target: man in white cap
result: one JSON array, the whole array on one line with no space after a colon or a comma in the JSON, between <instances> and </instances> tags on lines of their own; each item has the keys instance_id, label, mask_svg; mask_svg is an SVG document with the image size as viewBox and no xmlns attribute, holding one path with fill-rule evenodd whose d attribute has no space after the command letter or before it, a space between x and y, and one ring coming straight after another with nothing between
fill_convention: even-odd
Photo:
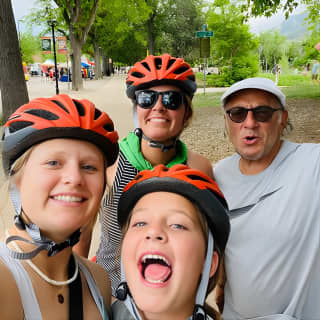
<instances>
[{"instance_id":1,"label":"man in white cap","mask_svg":"<svg viewBox=\"0 0 320 320\"><path fill-rule=\"evenodd\" d=\"M272 81L264 78L251 78L240 81L229 88L223 95L221 99L225 115L225 125L227 133L236 151L234 155L220 161L214 168L214 174L218 184L224 194L230 208L231 232L225 253L226 280L223 319L296 320L320 320L320 158L320 144L297 144L281 138L288 121L285 96Z\"/></svg>"}]
</instances>

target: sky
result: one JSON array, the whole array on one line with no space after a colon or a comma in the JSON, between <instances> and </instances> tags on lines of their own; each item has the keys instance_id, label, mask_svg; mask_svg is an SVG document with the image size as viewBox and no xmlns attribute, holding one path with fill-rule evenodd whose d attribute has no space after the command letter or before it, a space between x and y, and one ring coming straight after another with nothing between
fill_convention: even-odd
<instances>
[{"instance_id":1,"label":"sky","mask_svg":"<svg viewBox=\"0 0 320 320\"><path fill-rule=\"evenodd\" d=\"M35 0L12 0L12 4L15 17L16 21L20 19L25 15L29 14L31 9L35 7Z\"/></svg>"}]
</instances>

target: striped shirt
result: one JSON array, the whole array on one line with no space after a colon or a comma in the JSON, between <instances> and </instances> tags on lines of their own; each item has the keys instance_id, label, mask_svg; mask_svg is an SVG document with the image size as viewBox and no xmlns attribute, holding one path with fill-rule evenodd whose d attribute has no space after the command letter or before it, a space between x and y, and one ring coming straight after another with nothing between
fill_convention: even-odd
<instances>
[{"instance_id":1,"label":"striped shirt","mask_svg":"<svg viewBox=\"0 0 320 320\"><path fill-rule=\"evenodd\" d=\"M136 176L139 171L125 158L124 154L120 150L116 174L114 180L112 187L112 191L103 199L102 208L102 212L100 213L101 235L100 244L97 253L97 262L105 268L109 275L111 281L112 293L115 297L115 291L121 279L120 270L120 245L122 238L122 233L120 230L117 220L117 208L120 197L125 186Z\"/></svg>"}]
</instances>

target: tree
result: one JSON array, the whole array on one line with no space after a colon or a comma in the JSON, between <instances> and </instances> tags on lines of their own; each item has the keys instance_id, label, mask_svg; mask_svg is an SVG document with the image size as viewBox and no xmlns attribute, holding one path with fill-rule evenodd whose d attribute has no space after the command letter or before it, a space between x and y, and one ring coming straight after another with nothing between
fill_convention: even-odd
<instances>
[{"instance_id":1,"label":"tree","mask_svg":"<svg viewBox=\"0 0 320 320\"><path fill-rule=\"evenodd\" d=\"M57 7L58 8L53 7L51 0L38 0L37 5L41 8L28 16L28 20L32 23L40 25L47 25L48 21L53 20L57 20L60 28L61 27L69 30L69 38L71 47L72 69L72 89L77 91L83 87L81 72L81 50L86 41L90 29L95 18L100 0L53 0Z\"/></svg>"},{"instance_id":2,"label":"tree","mask_svg":"<svg viewBox=\"0 0 320 320\"><path fill-rule=\"evenodd\" d=\"M69 34L72 51L72 88L77 91L83 87L81 72L81 49L86 41L90 28L95 18L98 6L100 0L54 0L58 7L61 9L63 17L69 29Z\"/></svg>"},{"instance_id":3,"label":"tree","mask_svg":"<svg viewBox=\"0 0 320 320\"><path fill-rule=\"evenodd\" d=\"M20 45L22 57L23 61L29 64L34 62L33 57L36 54L41 53L40 39L29 32L24 32L26 33L21 33L20 38Z\"/></svg>"},{"instance_id":4,"label":"tree","mask_svg":"<svg viewBox=\"0 0 320 320\"><path fill-rule=\"evenodd\" d=\"M192 60L199 56L198 40L195 36L195 32L201 29L201 25L204 24L204 17L201 10L202 2L198 0L168 0L163 2L161 15L162 19L161 24L162 24L160 29L161 33L157 42L157 49L161 52L169 52L174 56L181 56L189 60Z\"/></svg>"},{"instance_id":5,"label":"tree","mask_svg":"<svg viewBox=\"0 0 320 320\"><path fill-rule=\"evenodd\" d=\"M258 66L258 58L255 52L256 52L258 45L257 39L249 32L249 26L244 23L244 17L241 13L240 8L238 7L232 2L228 0L215 0L208 10L207 17L209 30L214 30L214 36L211 47L211 56L221 71L221 75L225 80L225 84L230 84L241 79L252 76L257 72Z\"/></svg>"},{"instance_id":6,"label":"tree","mask_svg":"<svg viewBox=\"0 0 320 320\"><path fill-rule=\"evenodd\" d=\"M279 10L283 10L287 19L296 7L297 8L300 3L300 0L283 0L285 1L277 0L246 0L242 7L242 12L247 12L246 16L248 17L249 15L254 16L260 16L265 15L263 16L269 17L276 13ZM307 2L311 0L303 0Z\"/></svg>"},{"instance_id":7,"label":"tree","mask_svg":"<svg viewBox=\"0 0 320 320\"><path fill-rule=\"evenodd\" d=\"M259 37L260 45L261 49L260 58L263 62L265 70L271 70L275 64L278 64L285 52L285 47L286 37L281 35L278 31L269 31L265 32L261 32Z\"/></svg>"},{"instance_id":8,"label":"tree","mask_svg":"<svg viewBox=\"0 0 320 320\"><path fill-rule=\"evenodd\" d=\"M0 70L1 74L0 79L0 85L3 113L3 121L6 121L11 114L20 106L29 101L28 93L25 81L22 65L22 60L20 51L18 38L11 2L11 0L0 0L0 19L1 23L0 42Z\"/></svg>"},{"instance_id":9,"label":"tree","mask_svg":"<svg viewBox=\"0 0 320 320\"><path fill-rule=\"evenodd\" d=\"M103 1L99 7L95 21L89 34L87 45L91 48L91 52L96 56L97 51L100 51L99 55L103 52L105 56L115 61L131 65L138 59L145 57L146 53L147 44L145 24L150 12L150 8L146 5L145 0L110 0L107 2ZM103 59L108 61L110 59Z\"/></svg>"}]
</instances>

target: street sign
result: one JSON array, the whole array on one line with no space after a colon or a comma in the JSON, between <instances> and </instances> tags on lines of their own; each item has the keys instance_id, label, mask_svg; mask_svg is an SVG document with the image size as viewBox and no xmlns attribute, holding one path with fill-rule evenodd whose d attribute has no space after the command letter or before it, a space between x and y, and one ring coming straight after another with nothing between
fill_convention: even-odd
<instances>
[{"instance_id":1,"label":"street sign","mask_svg":"<svg viewBox=\"0 0 320 320\"><path fill-rule=\"evenodd\" d=\"M213 35L213 31L198 31L196 32L196 36L197 38L212 37Z\"/></svg>"},{"instance_id":2,"label":"street sign","mask_svg":"<svg viewBox=\"0 0 320 320\"><path fill-rule=\"evenodd\" d=\"M205 38L200 38L200 58L206 58L210 57L210 38L208 37L203 37Z\"/></svg>"}]
</instances>

